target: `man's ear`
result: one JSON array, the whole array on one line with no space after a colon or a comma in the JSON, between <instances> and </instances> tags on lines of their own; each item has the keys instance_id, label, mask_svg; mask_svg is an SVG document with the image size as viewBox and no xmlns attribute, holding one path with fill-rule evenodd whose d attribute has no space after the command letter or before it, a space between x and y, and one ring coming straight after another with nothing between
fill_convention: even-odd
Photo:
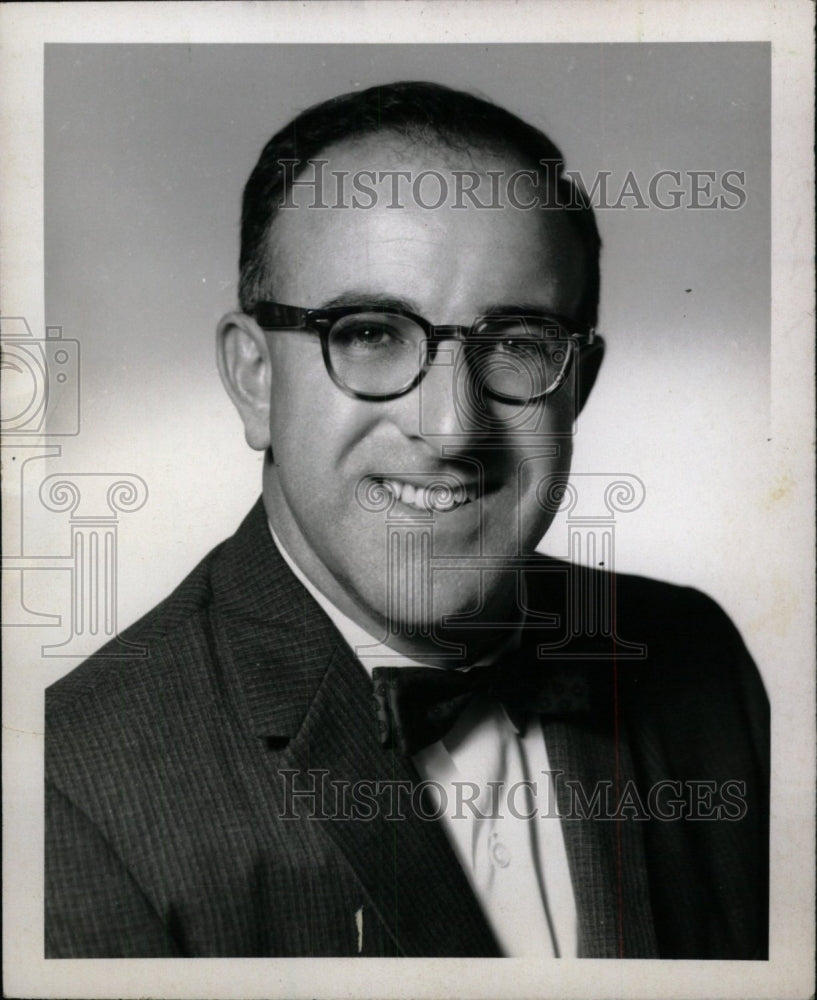
<instances>
[{"instance_id":1,"label":"man's ear","mask_svg":"<svg viewBox=\"0 0 817 1000\"><path fill-rule=\"evenodd\" d=\"M270 445L269 417L270 413L271 368L268 346L265 334L252 317L240 312L230 312L221 319L218 326L216 348L218 368L224 386L237 409L244 425L246 441L251 448L264 452Z\"/></svg>"},{"instance_id":2,"label":"man's ear","mask_svg":"<svg viewBox=\"0 0 817 1000\"><path fill-rule=\"evenodd\" d=\"M602 338L596 335L592 344L582 350L580 355L577 376L577 414L582 410L596 381L605 351L605 344Z\"/></svg>"}]
</instances>

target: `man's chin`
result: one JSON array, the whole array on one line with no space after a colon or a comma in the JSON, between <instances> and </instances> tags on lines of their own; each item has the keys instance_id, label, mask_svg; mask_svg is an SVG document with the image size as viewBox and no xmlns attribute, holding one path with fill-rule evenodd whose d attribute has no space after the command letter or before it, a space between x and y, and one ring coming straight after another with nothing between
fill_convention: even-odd
<instances>
[{"instance_id":1,"label":"man's chin","mask_svg":"<svg viewBox=\"0 0 817 1000\"><path fill-rule=\"evenodd\" d=\"M448 581L443 578L450 574L440 573L431 587L416 579L395 581L389 603L384 603L380 594L375 607L367 601L365 612L370 621L377 622L370 630L375 632L378 639L399 652L420 659L471 662L486 648L497 644L519 622L513 606L516 587L508 585L508 580L484 581L488 586L481 592L474 588L474 579L469 579L465 587L461 581Z\"/></svg>"}]
</instances>

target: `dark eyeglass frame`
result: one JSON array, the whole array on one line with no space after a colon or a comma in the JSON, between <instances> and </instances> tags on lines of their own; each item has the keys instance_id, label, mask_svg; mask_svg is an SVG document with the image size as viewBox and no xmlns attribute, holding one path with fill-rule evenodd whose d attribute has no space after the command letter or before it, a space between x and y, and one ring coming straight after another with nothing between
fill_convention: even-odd
<instances>
[{"instance_id":1,"label":"dark eyeglass frame","mask_svg":"<svg viewBox=\"0 0 817 1000\"><path fill-rule=\"evenodd\" d=\"M379 402L395 399L410 392L422 381L436 355L440 342L449 339L459 340L466 344L489 343L494 337L480 339L479 326L487 322L505 319L544 321L563 332L565 341L571 342L579 351L601 346L603 342L593 327L580 324L560 315L548 313L534 314L530 310L510 311L477 317L471 326L451 325L434 325L421 316L405 309L365 303L310 309L269 301L262 301L255 304L250 313L263 330L288 330L310 332L319 335L325 367L334 384L351 398ZM376 394L357 391L346 385L335 371L331 362L329 336L334 326L341 318L359 313L380 313L399 316L413 321L424 333L429 346L422 366L414 377L399 389L388 393ZM563 385L573 360L572 350L563 371L555 383L544 391L533 396L522 398L507 395L485 388L488 394L501 401L519 404L533 402L546 397Z\"/></svg>"}]
</instances>

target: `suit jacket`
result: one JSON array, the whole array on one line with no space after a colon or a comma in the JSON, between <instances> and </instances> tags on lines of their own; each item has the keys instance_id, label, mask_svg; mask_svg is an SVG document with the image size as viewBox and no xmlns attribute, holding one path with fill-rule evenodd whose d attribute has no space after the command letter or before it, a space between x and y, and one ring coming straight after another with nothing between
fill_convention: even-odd
<instances>
[{"instance_id":1,"label":"suit jacket","mask_svg":"<svg viewBox=\"0 0 817 1000\"><path fill-rule=\"evenodd\" d=\"M410 761L380 748L372 711L370 679L320 608L291 574L271 541L260 500L234 537L212 551L171 596L123 635L146 655L122 660L106 647L47 690L46 952L49 957L132 956L496 956L498 946L439 823L406 810L396 821L382 802L369 818L345 818L334 797L362 780L379 789L420 780ZM760 678L732 624L709 599L694 591L637 578L573 569L544 557L527 576L529 611L560 612L525 631L525 654L588 664L607 706L601 716L583 721L543 720L551 768L561 773L557 788L579 922L581 956L763 958L767 948L768 711ZM582 592L588 621L604 595L614 595L615 630L600 628L598 619L578 638L565 627L567 596ZM672 799L686 799L686 818L669 818ZM604 814L600 792L611 796L619 815Z\"/></svg>"}]
</instances>

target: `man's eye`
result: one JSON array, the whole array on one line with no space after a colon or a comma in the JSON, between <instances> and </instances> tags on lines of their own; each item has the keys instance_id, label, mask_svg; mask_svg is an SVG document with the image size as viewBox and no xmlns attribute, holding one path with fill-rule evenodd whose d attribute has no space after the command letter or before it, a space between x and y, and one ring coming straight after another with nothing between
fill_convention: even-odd
<instances>
[{"instance_id":1,"label":"man's eye","mask_svg":"<svg viewBox=\"0 0 817 1000\"><path fill-rule=\"evenodd\" d=\"M529 338L513 337L508 337L499 339L494 342L494 350L500 353L513 354L528 354L540 352L543 346L541 342Z\"/></svg>"},{"instance_id":2,"label":"man's eye","mask_svg":"<svg viewBox=\"0 0 817 1000\"><path fill-rule=\"evenodd\" d=\"M494 353L511 357L533 358L550 365L561 365L566 361L568 346L562 341L521 336L506 336L495 339L493 349Z\"/></svg>"},{"instance_id":3,"label":"man's eye","mask_svg":"<svg viewBox=\"0 0 817 1000\"><path fill-rule=\"evenodd\" d=\"M350 326L340 331L334 339L347 348L361 350L372 350L385 348L394 345L397 339L393 330L386 326L382 325L367 324Z\"/></svg>"},{"instance_id":4,"label":"man's eye","mask_svg":"<svg viewBox=\"0 0 817 1000\"><path fill-rule=\"evenodd\" d=\"M398 316L385 316L374 313L369 315L355 315L342 318L333 326L330 337L330 343L334 349L350 354L367 355L392 353L414 349L422 334L409 319Z\"/></svg>"},{"instance_id":5,"label":"man's eye","mask_svg":"<svg viewBox=\"0 0 817 1000\"><path fill-rule=\"evenodd\" d=\"M378 327L368 326L352 332L351 337L359 343L366 346L378 346L394 338L391 331L383 327Z\"/></svg>"}]
</instances>

